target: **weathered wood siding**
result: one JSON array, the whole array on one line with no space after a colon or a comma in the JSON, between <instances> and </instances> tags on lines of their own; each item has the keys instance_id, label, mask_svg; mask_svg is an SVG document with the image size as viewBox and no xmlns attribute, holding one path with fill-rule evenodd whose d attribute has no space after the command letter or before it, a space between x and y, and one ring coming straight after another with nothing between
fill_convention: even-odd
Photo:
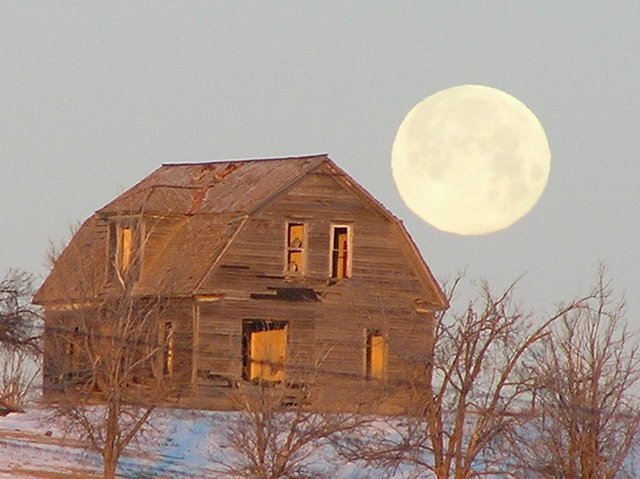
<instances>
[{"instance_id":1,"label":"weathered wood siding","mask_svg":"<svg viewBox=\"0 0 640 479\"><path fill-rule=\"evenodd\" d=\"M194 399L226 396L243 377L243 353L252 330L243 321L267 321L278 330L286 322L286 383L318 383L329 397L358 402L371 391L390 389L413 377L413 365L423 361L431 350L433 313L425 312L430 304L444 307L445 301L402 226L323 155L306 158L196 165L166 165L87 220L74 237L35 299L48 308L45 337L45 382L60 375L55 355L63 346L57 345L50 334L56 324L72 325L74 316L54 308L67 304L91 304L119 300L123 275L128 294L142 301L162 300L166 306L151 327L154 340L170 329L176 344L172 361L177 395ZM117 254L116 225L135 225L143 240L133 252L132 266L120 275L106 262ZM349 278L331 278L333 226L348 227L351 237ZM279 378L283 333L256 334L256 372L274 363ZM304 274L290 274L287 267L287 223L304 224ZM367 333L385 337L384 379L366 380ZM299 263L300 246L291 244L290 252L294 265ZM272 353L264 337L277 338L278 350ZM161 356L153 367L162 369ZM264 332L253 324L253 333ZM378 358L375 377L380 375Z\"/></svg>"},{"instance_id":2,"label":"weathered wood siding","mask_svg":"<svg viewBox=\"0 0 640 479\"><path fill-rule=\"evenodd\" d=\"M433 315L416 313L415 300L429 300L430 294L420 282L407 245L397 226L358 194L326 173L309 175L251 216L221 259L216 273L209 278L203 289L226 295L221 301L200 304L197 325L198 345L196 356L197 383L200 388L216 384L219 377L227 377L234 381L240 380L242 371L242 320L248 319L289 321L289 366L312 368L318 360L320 365L317 381L334 385L350 383L364 389L366 330L379 330L387 339L387 357L386 378L389 383L406 380L410 360L423 359L429 350ZM330 279L330 242L332 225L349 225L352 230L352 273L350 278L340 280ZM300 222L306 225L306 269L303 277L285 276L286 238L286 222ZM317 297L316 301L288 301L274 294L286 288L309 288Z\"/></svg>"},{"instance_id":3,"label":"weathered wood siding","mask_svg":"<svg viewBox=\"0 0 640 479\"><path fill-rule=\"evenodd\" d=\"M72 375L77 374L77 379L90 380L91 370L89 353L96 355L119 354L119 352L110 350L108 344L100 345L101 340L108 340L121 332L113 329L113 318L100 312L101 307L77 307L59 310L52 308L45 308L45 327L43 337L44 360L43 379L43 393L45 398L53 398L71 379ZM166 399L190 394L193 363L194 340L192 315L193 305L191 299L173 299L171 300L160 300L153 306L143 301L140 306L141 314L154 314L147 323L149 330L121 338L121 347L126 348L127 353L137 353L142 357L151 352L155 352L153 361L145 361L140 367L136 368L131 380L135 383L145 384L155 376L162 374L162 353L163 347L161 335L163 323L171 321L174 339L173 358L173 373L171 377L166 377ZM71 363L69 349L71 343L75 344L75 367ZM88 352L85 346L88 338L92 344ZM136 312L129 313L123 308L123 314L131 314L135 321Z\"/></svg>"},{"instance_id":4,"label":"weathered wood siding","mask_svg":"<svg viewBox=\"0 0 640 479\"><path fill-rule=\"evenodd\" d=\"M176 388L175 394L179 396L188 395L191 391L191 386L193 363L194 340L193 331L193 303L188 299L173 299L168 305L166 309L158 320L161 323L169 321L172 322L175 341L174 345L173 376L171 379L171 385Z\"/></svg>"},{"instance_id":5,"label":"weathered wood siding","mask_svg":"<svg viewBox=\"0 0 640 479\"><path fill-rule=\"evenodd\" d=\"M71 335L77 323L72 312L45 311L45 318L43 336L43 398L52 397L60 390L61 382L65 380L64 376L70 369L69 359L66 353L67 347L67 340Z\"/></svg>"},{"instance_id":6,"label":"weathered wood siding","mask_svg":"<svg viewBox=\"0 0 640 479\"><path fill-rule=\"evenodd\" d=\"M293 307L285 302L250 300L236 300L232 299L208 303L199 303L198 308L199 326L198 324L197 353L195 362L196 376L196 384L200 392L211 392L209 388L231 386L242 378L243 364L243 320L280 321L288 321L288 356L301 372L307 371L313 367L313 355L314 331L319 312L312 302ZM291 370L290 374L295 378L296 372Z\"/></svg>"},{"instance_id":7,"label":"weathered wood siding","mask_svg":"<svg viewBox=\"0 0 640 479\"><path fill-rule=\"evenodd\" d=\"M142 230L141 233L142 239L141 256L140 260L141 266L140 278L145 275L145 265L149 265L150 262L162 257L161 253L169 237L173 232L179 223L179 219L167 217L166 218L150 217L143 217L139 222L139 226Z\"/></svg>"}]
</instances>

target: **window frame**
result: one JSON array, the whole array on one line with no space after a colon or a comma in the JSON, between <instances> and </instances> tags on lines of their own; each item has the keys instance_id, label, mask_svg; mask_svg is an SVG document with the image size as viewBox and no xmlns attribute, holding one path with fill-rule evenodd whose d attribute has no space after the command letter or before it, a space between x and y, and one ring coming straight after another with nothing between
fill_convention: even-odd
<instances>
[{"instance_id":1,"label":"window frame","mask_svg":"<svg viewBox=\"0 0 640 479\"><path fill-rule=\"evenodd\" d=\"M107 255L107 266L106 278L109 282L115 278L127 279L135 281L140 277L143 261L143 251L144 223L141 217L121 217L108 220L108 229L106 255ZM129 237L130 247L127 257L127 263L125 268L122 260L125 255L123 250L124 236L125 229L131 232Z\"/></svg>"},{"instance_id":2,"label":"window frame","mask_svg":"<svg viewBox=\"0 0 640 479\"><path fill-rule=\"evenodd\" d=\"M161 338L162 362L162 376L173 376L175 371L175 325L173 321L162 321Z\"/></svg>"},{"instance_id":3,"label":"window frame","mask_svg":"<svg viewBox=\"0 0 640 479\"><path fill-rule=\"evenodd\" d=\"M387 375L388 343L387 337L380 329L372 328L365 328L364 333L364 376L367 381L378 381L385 380ZM373 357L373 338L380 338L382 344L380 354L382 355L380 368L379 372L374 372L373 368L374 364Z\"/></svg>"},{"instance_id":4,"label":"window frame","mask_svg":"<svg viewBox=\"0 0 640 479\"><path fill-rule=\"evenodd\" d=\"M329 276L331 279L338 280L347 279L352 277L353 267L353 225L345 223L332 223L330 226L329 262ZM340 247L336 248L336 231L339 229L346 229L347 240L346 257L346 266L343 275L338 275L338 266L340 258ZM338 257L334 258L337 253Z\"/></svg>"},{"instance_id":5,"label":"window frame","mask_svg":"<svg viewBox=\"0 0 640 479\"><path fill-rule=\"evenodd\" d=\"M69 338L67 338L65 348L65 355L67 364L66 367L66 374L69 379L76 380L80 377L81 367L81 357L80 359L81 349L79 344L81 332L78 326L73 328L73 329Z\"/></svg>"},{"instance_id":6,"label":"window frame","mask_svg":"<svg viewBox=\"0 0 640 479\"><path fill-rule=\"evenodd\" d=\"M308 225L306 222L298 220L289 220L285 223L284 246L284 272L286 276L303 276L306 274L307 264L307 237ZM291 228L296 226L302 226L302 244L299 246L292 246ZM300 254L302 264L294 271L290 270L291 260L291 255L296 253Z\"/></svg>"},{"instance_id":7,"label":"window frame","mask_svg":"<svg viewBox=\"0 0 640 479\"><path fill-rule=\"evenodd\" d=\"M132 266L135 246L134 242L135 230L131 225L120 224L115 227L117 232L116 237L117 246L116 247L116 264L124 275Z\"/></svg>"},{"instance_id":8,"label":"window frame","mask_svg":"<svg viewBox=\"0 0 640 479\"><path fill-rule=\"evenodd\" d=\"M275 384L280 383L286 379L286 366L289 350L289 321L277 320L268 320L244 319L242 322L242 376L243 380L256 384ZM281 377L277 379L270 379L252 375L252 365L255 361L252 357L251 353L252 345L252 334L265 331L278 331L282 330L284 334L284 356L282 362L277 364L280 370Z\"/></svg>"}]
</instances>

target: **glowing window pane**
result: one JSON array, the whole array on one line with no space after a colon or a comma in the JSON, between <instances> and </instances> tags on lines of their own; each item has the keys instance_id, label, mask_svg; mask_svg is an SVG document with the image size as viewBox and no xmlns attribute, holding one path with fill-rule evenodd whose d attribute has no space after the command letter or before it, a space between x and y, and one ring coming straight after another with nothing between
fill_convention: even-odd
<instances>
[{"instance_id":1,"label":"glowing window pane","mask_svg":"<svg viewBox=\"0 0 640 479\"><path fill-rule=\"evenodd\" d=\"M288 246L294 248L302 248L304 239L304 224L290 223L288 229L289 227L288 240Z\"/></svg>"},{"instance_id":2,"label":"glowing window pane","mask_svg":"<svg viewBox=\"0 0 640 479\"><path fill-rule=\"evenodd\" d=\"M303 251L289 251L288 253L287 272L291 273L300 272L302 271L303 259Z\"/></svg>"},{"instance_id":3,"label":"glowing window pane","mask_svg":"<svg viewBox=\"0 0 640 479\"><path fill-rule=\"evenodd\" d=\"M175 341L173 333L173 324L170 322L165 322L163 329L163 374L168 375L173 374L174 367L175 345Z\"/></svg>"},{"instance_id":4,"label":"glowing window pane","mask_svg":"<svg viewBox=\"0 0 640 479\"><path fill-rule=\"evenodd\" d=\"M385 358L386 354L384 336L376 332L367 334L367 350L366 373L368 379L383 379L384 375Z\"/></svg>"},{"instance_id":5,"label":"glowing window pane","mask_svg":"<svg viewBox=\"0 0 640 479\"><path fill-rule=\"evenodd\" d=\"M132 256L133 240L133 232L132 228L128 227L121 227L120 230L119 266L121 271L127 271L131 263Z\"/></svg>"},{"instance_id":6,"label":"glowing window pane","mask_svg":"<svg viewBox=\"0 0 640 479\"><path fill-rule=\"evenodd\" d=\"M304 251L305 227L304 223L288 223L287 228L287 249L285 269L285 273L304 273L304 262L305 258Z\"/></svg>"},{"instance_id":7,"label":"glowing window pane","mask_svg":"<svg viewBox=\"0 0 640 479\"><path fill-rule=\"evenodd\" d=\"M332 252L332 260L331 277L339 279L349 277L349 234L348 227L344 226L342 227L333 227Z\"/></svg>"},{"instance_id":8,"label":"glowing window pane","mask_svg":"<svg viewBox=\"0 0 640 479\"><path fill-rule=\"evenodd\" d=\"M281 381L284 376L284 366L286 355L286 329L273 329L275 330L256 331L251 333L250 342L250 365L249 378L270 381Z\"/></svg>"}]
</instances>

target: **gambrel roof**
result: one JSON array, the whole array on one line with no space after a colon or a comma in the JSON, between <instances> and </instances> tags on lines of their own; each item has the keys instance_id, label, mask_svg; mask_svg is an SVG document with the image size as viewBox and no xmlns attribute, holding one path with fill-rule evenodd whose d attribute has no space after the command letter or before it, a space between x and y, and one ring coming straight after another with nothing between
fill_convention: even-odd
<instances>
[{"instance_id":1,"label":"gambrel roof","mask_svg":"<svg viewBox=\"0 0 640 479\"><path fill-rule=\"evenodd\" d=\"M205 214L248 213L325 161L330 161L326 155L276 159L246 160L203 163L165 164L103 208L98 213L107 215L140 212L141 208L148 214L165 214L169 213L186 215Z\"/></svg>"},{"instance_id":2,"label":"gambrel roof","mask_svg":"<svg viewBox=\"0 0 640 479\"><path fill-rule=\"evenodd\" d=\"M447 301L433 276L401 222L379 202L329 159L327 154L286 158L179 164L165 164L91 216L80 228L58 259L53 270L34 299L40 304L86 300L108 294L105 289L107 230L107 223L110 219L124 217L138 217L162 220L162 244L148 245L153 254L144 253L144 273L135 286L135 292L140 295L188 296L209 293L200 288L214 269L230 243L252 214L286 191L310 173L321 171L357 195L366 206L389 220L397 229L416 274L428 295L429 306L435 310L447 307ZM82 259L82 268L77 266L78 257Z\"/></svg>"}]
</instances>

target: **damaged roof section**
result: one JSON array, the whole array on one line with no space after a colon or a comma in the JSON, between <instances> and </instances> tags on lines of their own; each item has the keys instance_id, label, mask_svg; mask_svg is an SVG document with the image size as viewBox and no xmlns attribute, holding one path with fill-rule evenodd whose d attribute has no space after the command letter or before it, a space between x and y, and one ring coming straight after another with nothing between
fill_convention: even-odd
<instances>
[{"instance_id":1,"label":"damaged roof section","mask_svg":"<svg viewBox=\"0 0 640 479\"><path fill-rule=\"evenodd\" d=\"M189 164L165 164L117 198L100 209L98 213L105 215L130 214L140 213L186 215L205 214L242 213L249 212L308 171L328 160L326 154L312 156L280 159L250 160Z\"/></svg>"}]
</instances>

